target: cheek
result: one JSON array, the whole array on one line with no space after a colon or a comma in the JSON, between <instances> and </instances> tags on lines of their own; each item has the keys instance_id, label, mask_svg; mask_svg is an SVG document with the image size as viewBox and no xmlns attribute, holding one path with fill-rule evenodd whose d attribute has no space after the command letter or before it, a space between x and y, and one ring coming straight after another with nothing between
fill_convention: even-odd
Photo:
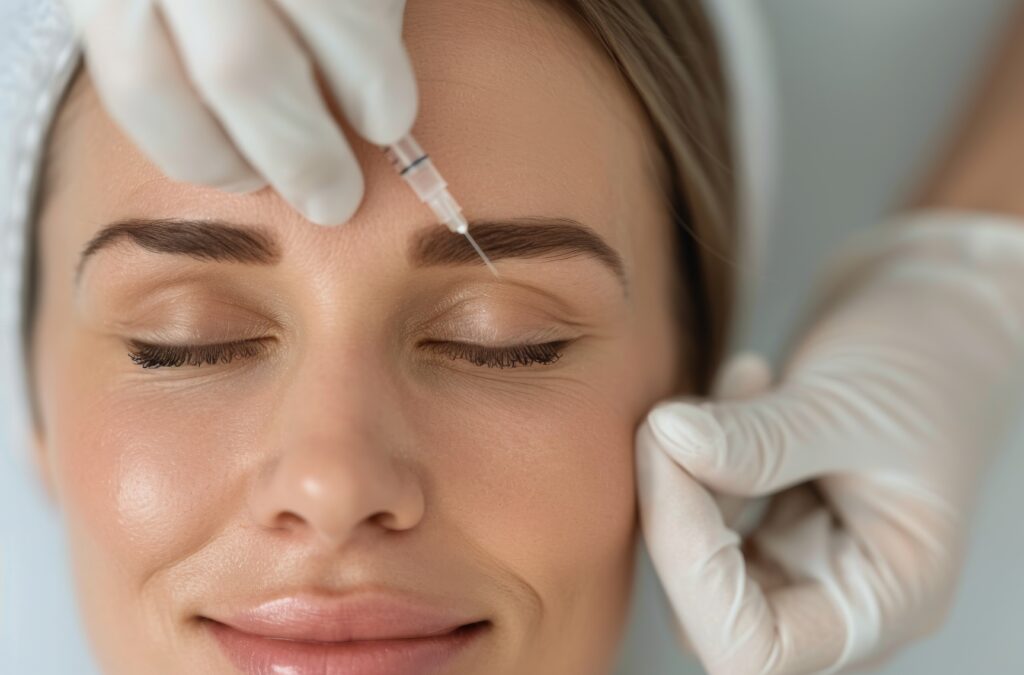
<instances>
[{"instance_id":1,"label":"cheek","mask_svg":"<svg viewBox=\"0 0 1024 675\"><path fill-rule=\"evenodd\" d=\"M637 417L630 382L604 369L598 382L554 381L548 384L497 386L495 397L457 395L434 407L430 420L423 419L416 425L433 437L420 439L429 448L448 448L432 460L442 483L437 490L441 512L458 520L458 527L498 565L538 592L548 612L563 617L584 607L601 608L600 617L615 613L609 608L629 579L626 566L632 559L635 524L635 496L633 476L633 430Z\"/></svg>"},{"instance_id":2,"label":"cheek","mask_svg":"<svg viewBox=\"0 0 1024 675\"><path fill-rule=\"evenodd\" d=\"M62 372L50 418L58 422L51 430L51 449L65 517L77 537L88 539L123 571L144 575L184 557L210 539L231 510L241 454L235 446L245 441L245 426L262 413L263 402L240 400L236 392L231 401L241 404L225 416L226 409L211 404L208 395L169 394L142 385L133 378L120 379L96 375L113 366L94 362L87 367L73 366Z\"/></svg>"}]
</instances>

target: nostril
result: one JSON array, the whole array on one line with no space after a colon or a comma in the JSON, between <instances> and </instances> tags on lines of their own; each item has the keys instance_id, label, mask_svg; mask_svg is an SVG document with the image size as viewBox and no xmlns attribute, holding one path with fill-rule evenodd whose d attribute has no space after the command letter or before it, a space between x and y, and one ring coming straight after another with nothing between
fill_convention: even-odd
<instances>
[{"instance_id":1,"label":"nostril","mask_svg":"<svg viewBox=\"0 0 1024 675\"><path fill-rule=\"evenodd\" d=\"M399 520L395 514L389 511L381 511L371 516L370 521L375 524L390 530L398 530L403 529Z\"/></svg>"},{"instance_id":2,"label":"nostril","mask_svg":"<svg viewBox=\"0 0 1024 675\"><path fill-rule=\"evenodd\" d=\"M291 530L304 524L305 520L297 514L291 511L283 511L274 517L272 524L273 529Z\"/></svg>"},{"instance_id":3,"label":"nostril","mask_svg":"<svg viewBox=\"0 0 1024 675\"><path fill-rule=\"evenodd\" d=\"M314 531L336 546L365 526L394 531L414 528L424 514L425 500L418 478L385 454L352 445L317 443L304 443L285 453L267 469L250 493L250 511L255 522L277 533Z\"/></svg>"}]
</instances>

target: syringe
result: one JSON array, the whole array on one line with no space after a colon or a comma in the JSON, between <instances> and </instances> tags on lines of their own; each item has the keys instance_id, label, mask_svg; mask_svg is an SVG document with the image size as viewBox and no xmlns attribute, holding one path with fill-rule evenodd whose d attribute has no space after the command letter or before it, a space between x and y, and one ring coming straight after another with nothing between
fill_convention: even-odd
<instances>
[{"instance_id":1,"label":"syringe","mask_svg":"<svg viewBox=\"0 0 1024 675\"><path fill-rule=\"evenodd\" d=\"M440 222L453 232L464 235L479 256L494 275L499 276L498 271L469 232L468 224L458 204L447 190L447 184L429 158L411 134L384 148L388 159L421 201L429 206Z\"/></svg>"}]
</instances>

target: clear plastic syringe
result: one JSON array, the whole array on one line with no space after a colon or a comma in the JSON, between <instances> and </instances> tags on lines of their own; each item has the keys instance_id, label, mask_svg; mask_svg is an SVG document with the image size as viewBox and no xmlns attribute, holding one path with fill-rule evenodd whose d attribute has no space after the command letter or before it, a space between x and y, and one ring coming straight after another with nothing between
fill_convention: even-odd
<instances>
[{"instance_id":1,"label":"clear plastic syringe","mask_svg":"<svg viewBox=\"0 0 1024 675\"><path fill-rule=\"evenodd\" d=\"M389 160L404 180L413 190L419 199L431 209L441 223L454 233L461 234L465 236L473 248L493 274L499 276L497 270L469 232L468 223L462 213L459 205L447 190L447 184L435 167L429 157L411 135L407 135L394 144L383 148Z\"/></svg>"}]
</instances>

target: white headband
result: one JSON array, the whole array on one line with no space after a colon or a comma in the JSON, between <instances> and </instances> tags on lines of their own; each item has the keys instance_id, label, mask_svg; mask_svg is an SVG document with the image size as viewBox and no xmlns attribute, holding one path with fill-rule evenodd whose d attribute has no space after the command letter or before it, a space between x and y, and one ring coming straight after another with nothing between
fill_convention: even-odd
<instances>
[{"instance_id":1,"label":"white headband","mask_svg":"<svg viewBox=\"0 0 1024 675\"><path fill-rule=\"evenodd\" d=\"M4 413L0 417L0 437L5 445L0 450L10 453L20 460L25 457L31 428L26 387L26 361L21 349L20 320L24 301L27 234L44 143L56 109L80 56L66 12L57 0L0 0L0 405Z\"/></svg>"},{"instance_id":2,"label":"white headband","mask_svg":"<svg viewBox=\"0 0 1024 675\"><path fill-rule=\"evenodd\" d=\"M23 459L31 430L26 384L26 360L21 346L20 323L25 297L26 246L44 144L57 106L81 55L68 16L58 0L0 0L0 213L0 409L0 437L4 437L5 450ZM751 0L705 0L723 55L734 112L732 131L736 146L742 150L738 159L740 252L738 268L739 308L744 307L758 270L760 254L773 209L776 119L769 53L760 17Z\"/></svg>"}]
</instances>

